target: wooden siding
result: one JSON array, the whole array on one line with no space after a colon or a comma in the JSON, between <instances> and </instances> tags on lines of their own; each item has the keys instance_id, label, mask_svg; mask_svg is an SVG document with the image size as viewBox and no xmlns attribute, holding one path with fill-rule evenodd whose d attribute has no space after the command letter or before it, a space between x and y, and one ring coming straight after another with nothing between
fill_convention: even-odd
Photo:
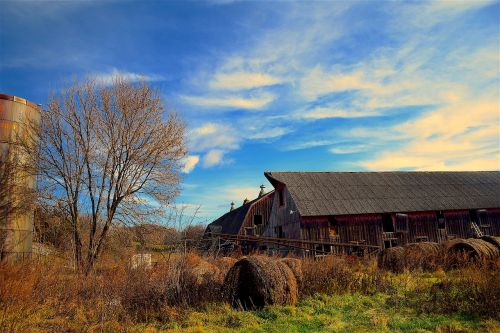
<instances>
[{"instance_id":1,"label":"wooden siding","mask_svg":"<svg viewBox=\"0 0 500 333\"><path fill-rule=\"evenodd\" d=\"M419 242L423 241L438 242L440 241L438 230L438 224L437 217L435 212L419 212L415 213L408 213L408 242L411 243Z\"/></svg>"},{"instance_id":2,"label":"wooden siding","mask_svg":"<svg viewBox=\"0 0 500 333\"><path fill-rule=\"evenodd\" d=\"M301 238L305 240L310 240L315 241L313 240L324 241L331 241L329 235L329 224L328 217L303 217L300 224L301 228Z\"/></svg>"},{"instance_id":3,"label":"wooden siding","mask_svg":"<svg viewBox=\"0 0 500 333\"><path fill-rule=\"evenodd\" d=\"M454 236L462 238L468 238L473 237L473 232L471 226L470 216L468 210L460 210L456 211L445 211L444 214L445 219L446 231L448 236Z\"/></svg>"},{"instance_id":4,"label":"wooden siding","mask_svg":"<svg viewBox=\"0 0 500 333\"><path fill-rule=\"evenodd\" d=\"M353 242L361 242L364 244L380 246L383 246L382 233L382 214L367 214L365 215L357 215L337 216L336 220L338 224L339 238L340 242L346 243Z\"/></svg>"},{"instance_id":5,"label":"wooden siding","mask_svg":"<svg viewBox=\"0 0 500 333\"><path fill-rule=\"evenodd\" d=\"M296 206L291 196L286 187L281 187L277 186L274 194L274 198L272 201L272 208L268 226L265 230L263 236L270 237L277 237L276 228L281 227L283 232L283 238L294 239L301 239L300 223L301 219ZM283 189L284 199L284 205L280 207L279 200L279 190Z\"/></svg>"},{"instance_id":6,"label":"wooden siding","mask_svg":"<svg viewBox=\"0 0 500 333\"><path fill-rule=\"evenodd\" d=\"M269 223L273 202L274 193L270 193L265 197L255 202L252 206L247 213L240 229L239 234L245 235L247 228L253 228L253 235L262 235ZM254 226L254 215L262 215L262 224L259 226Z\"/></svg>"},{"instance_id":7,"label":"wooden siding","mask_svg":"<svg viewBox=\"0 0 500 333\"><path fill-rule=\"evenodd\" d=\"M478 212L479 222L479 226L481 230L485 235L496 236L500 236L500 209L489 209L485 210L481 210Z\"/></svg>"}]
</instances>

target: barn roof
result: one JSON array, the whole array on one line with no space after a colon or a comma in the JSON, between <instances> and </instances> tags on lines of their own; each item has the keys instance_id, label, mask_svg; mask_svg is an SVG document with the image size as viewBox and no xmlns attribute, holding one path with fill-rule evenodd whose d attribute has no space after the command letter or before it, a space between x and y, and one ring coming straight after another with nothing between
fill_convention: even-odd
<instances>
[{"instance_id":1,"label":"barn roof","mask_svg":"<svg viewBox=\"0 0 500 333\"><path fill-rule=\"evenodd\" d=\"M407 212L441 210L500 208L500 171L480 171L478 172L265 172L266 177L275 186L280 183L285 184L302 216L318 216L397 212Z\"/></svg>"},{"instance_id":2,"label":"barn roof","mask_svg":"<svg viewBox=\"0 0 500 333\"><path fill-rule=\"evenodd\" d=\"M223 215L211 223L207 227L207 231L209 231L226 234L237 234L241 228L247 213L254 203L268 196L269 194L275 191L271 191L258 198L257 198L231 211Z\"/></svg>"}]
</instances>

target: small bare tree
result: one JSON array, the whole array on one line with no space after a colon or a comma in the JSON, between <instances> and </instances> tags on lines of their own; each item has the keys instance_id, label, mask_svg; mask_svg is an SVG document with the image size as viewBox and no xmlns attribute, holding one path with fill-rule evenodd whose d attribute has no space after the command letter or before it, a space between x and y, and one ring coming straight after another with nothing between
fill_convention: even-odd
<instances>
[{"instance_id":1,"label":"small bare tree","mask_svg":"<svg viewBox=\"0 0 500 333\"><path fill-rule=\"evenodd\" d=\"M186 125L173 113L165 113L158 93L144 82L135 84L116 76L111 86L106 86L92 79L87 80L81 84L74 84L62 94L50 96L47 110L42 112L41 128L39 132L40 147L38 156L39 186L45 194L44 198L63 208L72 229L76 264L87 273L91 270L100 254L110 228L115 222L128 223L141 222L161 213L177 194L180 175L181 160L186 154L184 137ZM90 224L82 227L83 222Z\"/></svg>"}]
</instances>

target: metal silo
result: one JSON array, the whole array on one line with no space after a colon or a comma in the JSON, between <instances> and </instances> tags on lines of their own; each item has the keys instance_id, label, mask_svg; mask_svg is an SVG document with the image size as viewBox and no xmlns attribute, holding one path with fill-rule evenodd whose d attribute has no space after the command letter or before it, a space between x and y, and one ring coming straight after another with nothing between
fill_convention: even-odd
<instances>
[{"instance_id":1,"label":"metal silo","mask_svg":"<svg viewBox=\"0 0 500 333\"><path fill-rule=\"evenodd\" d=\"M38 124L40 120L40 110L37 105L22 98L4 94L0 94L0 178L2 176L0 192L0 256L1 260L15 261L21 259L30 257L32 246L33 226L34 208L23 193L31 193L35 188L36 176L32 173L28 173L24 168L20 167L27 158L25 150L20 149L20 138L28 136L33 124Z\"/></svg>"}]
</instances>

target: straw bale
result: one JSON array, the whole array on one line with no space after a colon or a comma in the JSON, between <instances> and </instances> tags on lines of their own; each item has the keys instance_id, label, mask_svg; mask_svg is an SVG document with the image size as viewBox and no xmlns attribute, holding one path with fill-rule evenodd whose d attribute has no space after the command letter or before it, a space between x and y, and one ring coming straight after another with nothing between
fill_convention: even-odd
<instances>
[{"instance_id":1,"label":"straw bale","mask_svg":"<svg viewBox=\"0 0 500 333\"><path fill-rule=\"evenodd\" d=\"M272 258L261 256L251 256L240 260L231 268L226 276L223 286L223 292L228 301L236 308L249 309L261 308L266 305L292 305L296 303L298 299L298 292L297 283L294 274L288 266L278 260Z\"/></svg>"}]
</instances>

